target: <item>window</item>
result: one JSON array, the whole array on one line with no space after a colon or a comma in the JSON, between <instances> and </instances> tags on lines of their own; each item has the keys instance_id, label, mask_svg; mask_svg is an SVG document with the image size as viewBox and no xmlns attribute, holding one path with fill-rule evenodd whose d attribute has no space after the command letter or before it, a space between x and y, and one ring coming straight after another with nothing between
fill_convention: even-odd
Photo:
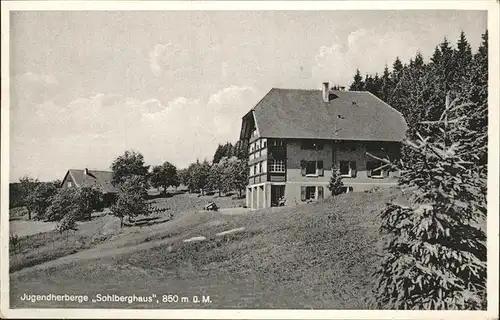
<instances>
[{"instance_id":1,"label":"window","mask_svg":"<svg viewBox=\"0 0 500 320\"><path fill-rule=\"evenodd\" d=\"M381 168L385 165L380 161L370 161L366 163L367 171L367 176L373 178L383 178L384 174L388 176L388 171L383 168Z\"/></svg>"},{"instance_id":2,"label":"window","mask_svg":"<svg viewBox=\"0 0 500 320\"><path fill-rule=\"evenodd\" d=\"M340 168L340 173L342 177L356 177L356 161L340 161L339 170Z\"/></svg>"},{"instance_id":3,"label":"window","mask_svg":"<svg viewBox=\"0 0 500 320\"><path fill-rule=\"evenodd\" d=\"M254 168L254 174L255 174L259 173L257 171L257 166L255 163Z\"/></svg>"},{"instance_id":4,"label":"window","mask_svg":"<svg viewBox=\"0 0 500 320\"><path fill-rule=\"evenodd\" d=\"M307 188L306 186L306 200L310 200L315 199L315 195L316 187L312 186L308 186Z\"/></svg>"},{"instance_id":5,"label":"window","mask_svg":"<svg viewBox=\"0 0 500 320\"><path fill-rule=\"evenodd\" d=\"M269 160L269 172L285 172L285 164L284 160L279 160L271 159L273 160Z\"/></svg>"},{"instance_id":6,"label":"window","mask_svg":"<svg viewBox=\"0 0 500 320\"><path fill-rule=\"evenodd\" d=\"M263 141L263 148L266 148L267 144L267 142L265 141Z\"/></svg>"},{"instance_id":7,"label":"window","mask_svg":"<svg viewBox=\"0 0 500 320\"><path fill-rule=\"evenodd\" d=\"M341 175L345 176L350 174L350 170L349 163L348 161L340 161L340 171Z\"/></svg>"},{"instance_id":8,"label":"window","mask_svg":"<svg viewBox=\"0 0 500 320\"><path fill-rule=\"evenodd\" d=\"M301 201L311 200L315 199L316 187L314 186L301 186Z\"/></svg>"},{"instance_id":9,"label":"window","mask_svg":"<svg viewBox=\"0 0 500 320\"><path fill-rule=\"evenodd\" d=\"M302 149L311 150L323 150L324 146L325 145L321 142L316 141L312 140L303 140L302 143L301 147Z\"/></svg>"},{"instance_id":10,"label":"window","mask_svg":"<svg viewBox=\"0 0 500 320\"><path fill-rule=\"evenodd\" d=\"M72 186L72 182L69 181L67 184L67 185L70 189Z\"/></svg>"},{"instance_id":11,"label":"window","mask_svg":"<svg viewBox=\"0 0 500 320\"><path fill-rule=\"evenodd\" d=\"M306 175L309 174L316 174L316 162L314 161L308 161L306 165Z\"/></svg>"},{"instance_id":12,"label":"window","mask_svg":"<svg viewBox=\"0 0 500 320\"><path fill-rule=\"evenodd\" d=\"M259 173L260 173L264 172L262 170L262 163L259 163Z\"/></svg>"},{"instance_id":13,"label":"window","mask_svg":"<svg viewBox=\"0 0 500 320\"><path fill-rule=\"evenodd\" d=\"M316 161L308 161L302 160L301 163L301 173L303 176L310 175L318 176L322 176L324 175L323 162L322 160Z\"/></svg>"}]
</instances>

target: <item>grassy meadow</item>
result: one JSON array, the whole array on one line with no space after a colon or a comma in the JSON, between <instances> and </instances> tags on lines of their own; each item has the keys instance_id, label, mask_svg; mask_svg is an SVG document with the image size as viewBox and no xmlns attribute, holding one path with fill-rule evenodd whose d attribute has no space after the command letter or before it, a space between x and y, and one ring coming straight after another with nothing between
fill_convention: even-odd
<instances>
[{"instance_id":1,"label":"grassy meadow","mask_svg":"<svg viewBox=\"0 0 500 320\"><path fill-rule=\"evenodd\" d=\"M184 195L158 199L172 206L175 199L180 209L172 221L144 228L135 227L122 229L101 243L75 249L77 253L37 265L31 263L17 268L18 272L11 273L11 307L55 307L62 302L39 302L35 304L20 300L22 293L38 294L50 292L58 293L86 294L91 297L97 294L144 295L155 294L160 303L126 303L122 302L82 303L68 302L67 307L180 308L192 307L229 308L294 308L367 309L373 283L371 275L381 257L382 239L378 231L379 225L377 214L388 201L403 198L397 188L369 192L349 193L320 202L291 207L273 208L247 212L243 214L226 214L222 212L200 212L199 208L210 198ZM162 294L171 294L189 298L190 302L162 303ZM196 296L210 296L210 303L195 303L191 300ZM228 201L219 205L226 208L238 206L237 200ZM220 236L216 234L236 228L246 228L241 231ZM182 242L196 236L206 237L205 241Z\"/></svg>"}]
</instances>

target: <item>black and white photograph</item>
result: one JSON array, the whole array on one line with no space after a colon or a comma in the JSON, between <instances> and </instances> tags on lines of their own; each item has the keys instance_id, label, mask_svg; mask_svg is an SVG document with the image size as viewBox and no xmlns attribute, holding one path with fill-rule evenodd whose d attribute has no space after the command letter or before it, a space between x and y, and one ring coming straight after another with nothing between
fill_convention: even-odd
<instances>
[{"instance_id":1,"label":"black and white photograph","mask_svg":"<svg viewBox=\"0 0 500 320\"><path fill-rule=\"evenodd\" d=\"M2 1L2 75L1 314L3 318L232 318L383 318L498 319L498 158L499 124L498 1L421 1L373 1L373 6L356 1L200 2L96 2L78 3Z\"/></svg>"}]
</instances>

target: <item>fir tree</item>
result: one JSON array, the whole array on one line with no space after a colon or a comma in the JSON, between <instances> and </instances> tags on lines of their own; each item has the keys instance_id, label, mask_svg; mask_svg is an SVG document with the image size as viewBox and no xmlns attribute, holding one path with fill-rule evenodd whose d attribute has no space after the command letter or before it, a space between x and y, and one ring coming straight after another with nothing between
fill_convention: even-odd
<instances>
[{"instance_id":1,"label":"fir tree","mask_svg":"<svg viewBox=\"0 0 500 320\"><path fill-rule=\"evenodd\" d=\"M393 69L392 74L393 78L392 79L393 83L397 84L399 81L400 76L403 69L403 65L399 57L397 57L393 64Z\"/></svg>"},{"instance_id":2,"label":"fir tree","mask_svg":"<svg viewBox=\"0 0 500 320\"><path fill-rule=\"evenodd\" d=\"M418 51L415 57L414 64L415 68L423 68L424 66L424 62L422 54L419 52Z\"/></svg>"},{"instance_id":3,"label":"fir tree","mask_svg":"<svg viewBox=\"0 0 500 320\"><path fill-rule=\"evenodd\" d=\"M473 58L472 56L470 44L468 42L463 31L462 31L459 39L457 43L457 50L455 50L453 58L455 65L451 87L452 92L455 94L460 94L464 92L464 90L469 82L471 63Z\"/></svg>"},{"instance_id":4,"label":"fir tree","mask_svg":"<svg viewBox=\"0 0 500 320\"><path fill-rule=\"evenodd\" d=\"M474 56L469 72L470 72L469 81L466 87L466 93L467 97L472 103L469 110L465 110L464 114L468 118L467 128L473 131L480 131L482 134L481 139L475 139L471 141L473 149L477 151L475 164L485 172L487 171L487 154L486 149L488 142L488 54L488 36L487 31L482 36L483 40L477 52Z\"/></svg>"},{"instance_id":5,"label":"fir tree","mask_svg":"<svg viewBox=\"0 0 500 320\"><path fill-rule=\"evenodd\" d=\"M374 80L372 76L367 74L365 77L364 86L363 90L366 91L373 92L374 88Z\"/></svg>"},{"instance_id":6,"label":"fir tree","mask_svg":"<svg viewBox=\"0 0 500 320\"><path fill-rule=\"evenodd\" d=\"M381 230L389 236L385 248L386 254L380 267L375 273L378 277L377 287L375 291L377 308L402 309L481 309L485 307L486 277L486 260L485 233L474 225L486 217L486 174L468 160L478 152L471 147L471 138L481 139L485 132L468 130L466 119L462 115L464 111L471 112L469 105L458 98L446 103L444 112L437 121L424 121L421 125L430 128L434 127L439 130L427 130L428 134L421 135L417 133L416 141L406 140L406 145L414 151L414 157L402 165L403 172L400 182L402 187L411 191L410 207L406 207L395 203L389 204L381 214L382 222Z\"/></svg>"},{"instance_id":7,"label":"fir tree","mask_svg":"<svg viewBox=\"0 0 500 320\"><path fill-rule=\"evenodd\" d=\"M359 70L360 69L356 69L356 73L354 76L354 81L351 85L349 89L351 91L360 91L364 90L364 84L363 79Z\"/></svg>"},{"instance_id":8,"label":"fir tree","mask_svg":"<svg viewBox=\"0 0 500 320\"><path fill-rule=\"evenodd\" d=\"M389 72L388 66L386 64L384 70L382 77L381 78L381 86L379 92L377 96L382 100L386 102L390 101L389 100L389 98L393 85L391 79L391 75Z\"/></svg>"}]
</instances>

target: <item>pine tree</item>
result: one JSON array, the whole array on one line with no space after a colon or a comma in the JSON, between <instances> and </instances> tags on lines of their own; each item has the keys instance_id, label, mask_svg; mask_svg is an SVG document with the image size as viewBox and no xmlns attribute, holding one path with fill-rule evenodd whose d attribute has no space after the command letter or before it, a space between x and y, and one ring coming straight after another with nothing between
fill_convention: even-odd
<instances>
[{"instance_id":1,"label":"pine tree","mask_svg":"<svg viewBox=\"0 0 500 320\"><path fill-rule=\"evenodd\" d=\"M375 73L375 77L373 79L373 87L371 91L370 92L375 95L377 96L379 93L382 86L382 79L383 78L379 77L378 73Z\"/></svg>"},{"instance_id":2,"label":"pine tree","mask_svg":"<svg viewBox=\"0 0 500 320\"><path fill-rule=\"evenodd\" d=\"M415 68L423 68L424 66L424 62L422 54L419 52L418 51L415 57L414 64Z\"/></svg>"},{"instance_id":3,"label":"pine tree","mask_svg":"<svg viewBox=\"0 0 500 320\"><path fill-rule=\"evenodd\" d=\"M359 70L360 69L356 69L356 73L354 76L354 81L351 85L349 89L351 91L360 91L364 90L365 83L364 85L363 79Z\"/></svg>"},{"instance_id":4,"label":"pine tree","mask_svg":"<svg viewBox=\"0 0 500 320\"><path fill-rule=\"evenodd\" d=\"M457 98L451 102L448 99L443 113L437 121L424 121L421 126L435 128L422 136L418 132L416 141L406 140L406 146L414 150L414 157L402 165L401 187L411 191L410 207L406 207L395 203L388 205L380 215L383 220L381 230L389 236L385 248L386 254L380 267L375 273L378 277L377 287L375 291L377 308L404 309L480 309L485 307L486 273L485 233L474 225L486 217L486 174L469 160L478 152L471 145L472 138L481 139L485 133L477 130L473 131L467 128L467 119L461 115L465 112L475 112L462 99Z\"/></svg>"},{"instance_id":5,"label":"pine tree","mask_svg":"<svg viewBox=\"0 0 500 320\"><path fill-rule=\"evenodd\" d=\"M398 83L401 73L403 69L403 65L399 57L396 57L396 59L394 63L393 64L393 69L392 74L393 78L392 79L395 84Z\"/></svg>"},{"instance_id":6,"label":"pine tree","mask_svg":"<svg viewBox=\"0 0 500 320\"><path fill-rule=\"evenodd\" d=\"M363 90L366 91L372 92L374 88L374 80L372 76L367 74L365 77L364 86Z\"/></svg>"},{"instance_id":7,"label":"pine tree","mask_svg":"<svg viewBox=\"0 0 500 320\"><path fill-rule=\"evenodd\" d=\"M488 32L486 31L482 36L483 40L479 47L478 52L474 55L469 72L469 81L465 90L467 97L472 103L470 110L465 111L468 118L467 128L474 131L480 131L482 134L481 139L475 139L471 141L473 149L477 151L476 165L481 168L484 172L487 172L487 154L486 149L488 142L488 54Z\"/></svg>"},{"instance_id":8,"label":"pine tree","mask_svg":"<svg viewBox=\"0 0 500 320\"><path fill-rule=\"evenodd\" d=\"M470 81L470 69L472 65L472 61L473 59L470 45L467 40L463 31L462 31L459 39L457 43L457 48L454 52L453 60L455 64L451 88L452 92L456 94L460 94L463 93L467 85Z\"/></svg>"},{"instance_id":9,"label":"pine tree","mask_svg":"<svg viewBox=\"0 0 500 320\"><path fill-rule=\"evenodd\" d=\"M389 72L388 66L386 64L384 70L382 77L381 78L381 86L379 90L379 92L377 96L382 100L386 102L390 101L389 100L389 97L392 90L393 85L391 79L391 75Z\"/></svg>"},{"instance_id":10,"label":"pine tree","mask_svg":"<svg viewBox=\"0 0 500 320\"><path fill-rule=\"evenodd\" d=\"M426 75L426 82L433 87L428 98L428 102L424 111L424 118L430 120L438 120L444 109L444 105L443 101L445 100L446 92L448 92L452 89L454 76L456 67L456 63L454 61L454 51L445 37L440 45L436 49L433 56L431 58L431 64L429 65L429 69Z\"/></svg>"}]
</instances>

